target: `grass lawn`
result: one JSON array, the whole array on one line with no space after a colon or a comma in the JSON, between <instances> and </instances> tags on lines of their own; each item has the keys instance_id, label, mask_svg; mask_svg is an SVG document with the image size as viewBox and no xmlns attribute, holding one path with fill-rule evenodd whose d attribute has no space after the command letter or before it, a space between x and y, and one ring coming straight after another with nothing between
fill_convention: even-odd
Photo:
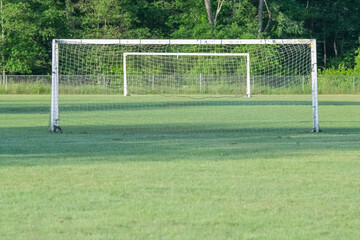
<instances>
[{"instance_id":1,"label":"grass lawn","mask_svg":"<svg viewBox=\"0 0 360 240\"><path fill-rule=\"evenodd\" d=\"M308 96L272 96L267 99L261 96L243 100L251 102L250 106L233 99L214 99L200 104L196 103L184 106L182 98L172 98L171 108L158 97L130 97L124 99L122 104L117 104L118 99L110 97L96 103L78 96L64 96L61 100L61 124L64 134L52 134L47 132L50 108L48 95L0 95L0 239L360 239L360 95L323 95L319 96L321 134L312 133L311 104Z\"/></svg>"}]
</instances>

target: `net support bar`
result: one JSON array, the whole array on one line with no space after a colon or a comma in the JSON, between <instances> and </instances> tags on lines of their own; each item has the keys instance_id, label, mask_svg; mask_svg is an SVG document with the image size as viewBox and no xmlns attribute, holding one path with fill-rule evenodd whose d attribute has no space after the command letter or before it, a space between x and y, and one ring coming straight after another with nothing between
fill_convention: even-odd
<instances>
[{"instance_id":1,"label":"net support bar","mask_svg":"<svg viewBox=\"0 0 360 240\"><path fill-rule=\"evenodd\" d=\"M123 82L124 93L123 91L124 96L128 96L127 81L126 63L126 55L124 52L123 57L123 67L124 83Z\"/></svg>"},{"instance_id":2,"label":"net support bar","mask_svg":"<svg viewBox=\"0 0 360 240\"><path fill-rule=\"evenodd\" d=\"M123 60L124 86L124 96L128 96L127 82L126 61L126 57L131 55L140 56L223 56L227 57L242 56L246 57L247 61L247 67L246 88L246 96L249 97L251 96L250 67L250 54L248 53L159 53L131 52L127 52L123 53ZM200 89L201 87L201 81L200 83Z\"/></svg>"},{"instance_id":3,"label":"net support bar","mask_svg":"<svg viewBox=\"0 0 360 240\"><path fill-rule=\"evenodd\" d=\"M246 86L246 96L249 97L251 96L251 88L250 84L251 86L250 77L250 55L248 54L246 54L247 60L247 71Z\"/></svg>"},{"instance_id":4,"label":"net support bar","mask_svg":"<svg viewBox=\"0 0 360 240\"><path fill-rule=\"evenodd\" d=\"M50 122L49 131L52 132L57 132L62 130L59 126L59 65L58 42L55 40L53 40L52 45L52 78L51 103L50 118Z\"/></svg>"},{"instance_id":5,"label":"net support bar","mask_svg":"<svg viewBox=\"0 0 360 240\"><path fill-rule=\"evenodd\" d=\"M319 121L318 99L318 92L317 73L317 58L316 39L312 40L310 45L311 49L311 66L312 86L312 101L313 119L313 132L320 132Z\"/></svg>"}]
</instances>

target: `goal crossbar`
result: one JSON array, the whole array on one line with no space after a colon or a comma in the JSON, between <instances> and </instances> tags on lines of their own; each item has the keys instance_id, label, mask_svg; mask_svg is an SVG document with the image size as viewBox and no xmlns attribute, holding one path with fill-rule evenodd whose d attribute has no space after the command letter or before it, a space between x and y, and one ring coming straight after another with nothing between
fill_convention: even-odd
<instances>
[{"instance_id":1,"label":"goal crossbar","mask_svg":"<svg viewBox=\"0 0 360 240\"><path fill-rule=\"evenodd\" d=\"M154 53L135 52L125 52L124 55L139 55L158 56L249 56L249 54L247 53L158 53L152 52Z\"/></svg>"},{"instance_id":2,"label":"goal crossbar","mask_svg":"<svg viewBox=\"0 0 360 240\"><path fill-rule=\"evenodd\" d=\"M239 56L246 57L247 61L246 68L247 75L246 76L246 96L249 97L251 96L250 69L250 54L248 53L165 53L151 52L147 53L143 52L126 52L124 53L123 54L123 60L124 82L124 96L128 96L127 79L127 64L126 57L131 55L140 56L200 56L198 57L205 56L234 57Z\"/></svg>"},{"instance_id":3,"label":"goal crossbar","mask_svg":"<svg viewBox=\"0 0 360 240\"><path fill-rule=\"evenodd\" d=\"M312 44L317 40L311 39L58 39L57 42L61 44L90 44L94 45L98 44L100 45L104 44L119 45L149 45L147 44L156 45L212 45L233 45L256 44L264 45L279 44Z\"/></svg>"}]
</instances>

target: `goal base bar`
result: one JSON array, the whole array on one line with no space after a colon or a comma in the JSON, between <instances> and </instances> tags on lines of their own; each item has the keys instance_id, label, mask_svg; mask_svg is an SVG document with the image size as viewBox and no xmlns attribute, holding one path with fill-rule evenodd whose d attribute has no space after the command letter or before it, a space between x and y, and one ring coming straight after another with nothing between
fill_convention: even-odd
<instances>
[{"instance_id":1,"label":"goal base bar","mask_svg":"<svg viewBox=\"0 0 360 240\"><path fill-rule=\"evenodd\" d=\"M56 125L53 126L49 128L49 132L56 133L63 133L63 132L60 126L54 126Z\"/></svg>"},{"instance_id":2,"label":"goal base bar","mask_svg":"<svg viewBox=\"0 0 360 240\"><path fill-rule=\"evenodd\" d=\"M323 131L320 129L313 128L311 132L314 133L318 133Z\"/></svg>"}]
</instances>

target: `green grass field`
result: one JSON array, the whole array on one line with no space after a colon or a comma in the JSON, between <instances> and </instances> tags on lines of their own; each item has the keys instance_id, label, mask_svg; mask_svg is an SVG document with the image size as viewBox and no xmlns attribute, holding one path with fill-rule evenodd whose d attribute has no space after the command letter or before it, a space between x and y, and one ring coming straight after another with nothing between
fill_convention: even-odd
<instances>
[{"instance_id":1,"label":"green grass field","mask_svg":"<svg viewBox=\"0 0 360 240\"><path fill-rule=\"evenodd\" d=\"M170 108L157 97L131 97L125 99L122 105L116 105L116 99L110 96L101 103L94 104L79 96L66 96L62 98L61 117L62 134L52 134L48 132L50 95L0 95L0 239L360 239L360 95L323 95L319 96L321 133L309 133L312 127L311 112L311 98L307 96L286 96L256 97L239 101L232 99L212 99L201 105L194 103L184 107L181 98L173 98ZM242 101L251 101L253 105L245 106Z\"/></svg>"}]
</instances>

